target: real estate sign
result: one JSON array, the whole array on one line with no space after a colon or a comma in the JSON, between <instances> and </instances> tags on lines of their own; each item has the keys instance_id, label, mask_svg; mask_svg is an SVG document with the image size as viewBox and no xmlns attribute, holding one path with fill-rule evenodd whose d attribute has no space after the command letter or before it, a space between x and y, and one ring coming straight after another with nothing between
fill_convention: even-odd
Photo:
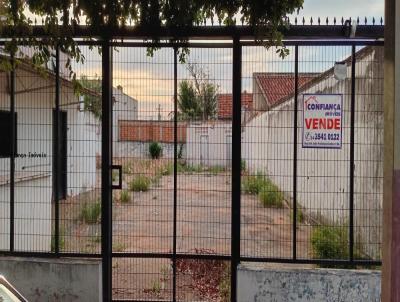
<instances>
[{"instance_id":1,"label":"real estate sign","mask_svg":"<svg viewBox=\"0 0 400 302\"><path fill-rule=\"evenodd\" d=\"M340 149L342 145L342 106L343 94L303 94L303 135L302 144L303 148L333 148Z\"/></svg>"}]
</instances>

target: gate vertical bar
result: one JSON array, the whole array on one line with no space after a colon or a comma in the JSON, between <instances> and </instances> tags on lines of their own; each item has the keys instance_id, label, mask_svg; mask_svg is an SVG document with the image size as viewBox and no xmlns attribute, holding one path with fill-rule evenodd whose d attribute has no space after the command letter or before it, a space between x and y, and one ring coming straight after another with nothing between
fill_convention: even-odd
<instances>
[{"instance_id":1,"label":"gate vertical bar","mask_svg":"<svg viewBox=\"0 0 400 302\"><path fill-rule=\"evenodd\" d=\"M55 236L54 240L55 246L55 254L59 253L59 192L59 152L54 152L53 156L55 157L54 164L54 176L53 174L54 191L53 193L55 205ZM55 92L55 112L54 127L55 131L54 142L56 148L53 148L54 151L58 150L59 140L59 122L60 100L60 59L59 48L57 45L56 50L56 56L55 85L56 83Z\"/></svg>"},{"instance_id":2,"label":"gate vertical bar","mask_svg":"<svg viewBox=\"0 0 400 302\"><path fill-rule=\"evenodd\" d=\"M292 233L293 231L293 240L292 245L293 251L293 259L296 260L297 256L297 139L298 125L297 127L298 121L298 44L295 47L295 74L294 97L294 109L293 142L293 200L293 220L292 224L293 228Z\"/></svg>"},{"instance_id":3,"label":"gate vertical bar","mask_svg":"<svg viewBox=\"0 0 400 302\"><path fill-rule=\"evenodd\" d=\"M349 250L350 262L354 261L354 167L354 139L355 117L355 80L356 48L354 44L352 47L351 82L351 92L350 115L350 187L349 191L350 193L349 208L350 212L349 223Z\"/></svg>"},{"instance_id":4,"label":"gate vertical bar","mask_svg":"<svg viewBox=\"0 0 400 302\"><path fill-rule=\"evenodd\" d=\"M101 242L102 262L103 301L111 301L112 297L112 211L112 176L111 172L112 156L112 70L112 52L108 38L102 42L102 130L102 143L101 184L101 232L102 238Z\"/></svg>"},{"instance_id":5,"label":"gate vertical bar","mask_svg":"<svg viewBox=\"0 0 400 302\"><path fill-rule=\"evenodd\" d=\"M11 123L11 141L10 172L10 248L11 253L15 248L14 244L15 228L15 146L16 129L15 124L15 100L16 84L16 80L15 59L13 54L11 57L11 66L12 66L10 74L10 101Z\"/></svg>"},{"instance_id":6,"label":"gate vertical bar","mask_svg":"<svg viewBox=\"0 0 400 302\"><path fill-rule=\"evenodd\" d=\"M176 301L176 247L177 225L177 134L178 136L177 127L177 49L178 48L174 47L174 171L173 201L174 202L173 209L173 260L172 258L173 264L173 301Z\"/></svg>"},{"instance_id":7,"label":"gate vertical bar","mask_svg":"<svg viewBox=\"0 0 400 302\"><path fill-rule=\"evenodd\" d=\"M241 63L242 65L241 58L242 50L239 37L235 35L233 39L232 86L232 97L233 101L232 126L232 180L231 187L232 200L231 235L231 302L237 302L237 267L240 261L240 218L241 196Z\"/></svg>"}]
</instances>

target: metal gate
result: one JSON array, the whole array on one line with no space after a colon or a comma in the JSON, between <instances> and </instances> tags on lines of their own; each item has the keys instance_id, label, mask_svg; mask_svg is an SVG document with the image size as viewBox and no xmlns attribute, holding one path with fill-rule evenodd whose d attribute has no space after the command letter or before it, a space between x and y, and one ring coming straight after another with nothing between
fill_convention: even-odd
<instances>
[{"instance_id":1,"label":"metal gate","mask_svg":"<svg viewBox=\"0 0 400 302\"><path fill-rule=\"evenodd\" d=\"M2 184L0 249L2 255L25 255L43 257L94 257L102 260L103 297L105 301L237 301L238 263L255 262L347 267L380 265L382 169L382 100L383 86L382 43L383 25L359 25L357 40L342 36L346 25L293 25L284 43L291 53L283 60L275 52L249 40L249 29L245 27L229 31L215 27L197 31L199 37L225 38L226 42L150 43L115 40L109 37L98 41L79 41L87 62L74 64L81 86L78 97L62 67L66 60L59 51L55 52L55 70L46 70L47 78L33 72L23 61L6 76L10 84L2 88L2 108L11 119L10 141L17 140L12 150L3 150L2 167L4 179ZM343 96L343 142L340 150L310 149L302 147L303 115L303 94L339 94ZM191 51L184 62L180 62L180 47L186 47ZM206 160L202 151L204 131L208 134ZM67 156L66 163L62 161L65 152L55 151L64 143ZM313 35L312 39L298 39L299 32ZM147 56L149 47L159 48L152 57ZM345 77L337 75L337 68L345 69ZM51 131L62 127L66 135ZM325 253L325 249L336 250L336 254ZM100 48L101 53L92 50L93 46ZM127 32L125 38L136 38Z\"/></svg>"}]
</instances>

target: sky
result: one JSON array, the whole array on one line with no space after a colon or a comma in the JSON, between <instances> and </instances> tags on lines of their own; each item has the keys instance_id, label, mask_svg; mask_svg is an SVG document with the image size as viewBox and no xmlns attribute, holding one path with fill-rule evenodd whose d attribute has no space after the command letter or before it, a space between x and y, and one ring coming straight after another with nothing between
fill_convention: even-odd
<instances>
[{"instance_id":1,"label":"sky","mask_svg":"<svg viewBox=\"0 0 400 302\"><path fill-rule=\"evenodd\" d=\"M119 48L114 53L114 77L113 86L121 85L126 93L139 101L139 117L145 119L156 119L160 110L161 115L166 119L173 108L173 53L171 49L165 49L157 50L153 58L147 57L145 48ZM319 16L324 22L327 16L332 20L335 16L339 21L343 15L344 19L360 17L362 21L366 16L371 24L373 16L378 21L384 14L384 0L305 0L303 9L298 13L298 20L304 16L308 23L311 16L315 21ZM257 72L293 72L293 49L288 57L283 60L276 55L274 49L268 50L262 47L243 47L242 79L242 90L252 92L252 73ZM232 80L231 71L232 50L228 49L192 49L187 61L200 65L209 76L210 81L217 86L219 93L231 93L232 89L231 84ZM351 47L301 47L299 50L300 72L321 72L333 66L334 62L342 60L351 54ZM88 49L83 48L87 60L84 66L78 70L78 74L84 74L90 77L101 75L100 62L100 57ZM187 64L178 64L178 81L190 78L187 71ZM289 16L292 21L294 16Z\"/></svg>"}]
</instances>

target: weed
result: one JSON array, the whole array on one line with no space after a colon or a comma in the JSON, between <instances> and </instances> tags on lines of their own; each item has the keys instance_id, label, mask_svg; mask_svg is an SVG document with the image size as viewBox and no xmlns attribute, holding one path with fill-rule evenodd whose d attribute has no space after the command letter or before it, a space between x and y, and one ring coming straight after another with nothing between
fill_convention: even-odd
<instances>
[{"instance_id":1,"label":"weed","mask_svg":"<svg viewBox=\"0 0 400 302\"><path fill-rule=\"evenodd\" d=\"M129 187L131 191L137 192L141 191L144 192L149 190L150 184L150 179L147 177L143 175L138 175L140 176L136 176L129 184Z\"/></svg>"},{"instance_id":2,"label":"weed","mask_svg":"<svg viewBox=\"0 0 400 302\"><path fill-rule=\"evenodd\" d=\"M247 194L253 194L255 195L260 193L261 189L265 186L266 182L266 180L264 176L259 173L256 175L252 175L246 176L243 178L242 185L242 190Z\"/></svg>"},{"instance_id":3,"label":"weed","mask_svg":"<svg viewBox=\"0 0 400 302\"><path fill-rule=\"evenodd\" d=\"M99 222L101 214L101 205L99 200L97 200L93 203L91 203L85 202L82 207L80 212L79 219L83 222L89 224L94 224L98 222Z\"/></svg>"},{"instance_id":4,"label":"weed","mask_svg":"<svg viewBox=\"0 0 400 302\"><path fill-rule=\"evenodd\" d=\"M348 259L348 231L346 227L340 227L329 225L323 225L321 226L314 226L311 238L311 243L314 257L320 259Z\"/></svg>"},{"instance_id":5,"label":"weed","mask_svg":"<svg viewBox=\"0 0 400 302\"><path fill-rule=\"evenodd\" d=\"M299 223L303 223L305 218L304 213L300 207L298 206L297 205L296 214L296 222ZM294 213L293 208L290 213L290 220L293 221L293 211Z\"/></svg>"},{"instance_id":6,"label":"weed","mask_svg":"<svg viewBox=\"0 0 400 302\"><path fill-rule=\"evenodd\" d=\"M242 159L241 162L241 171L243 174L246 170L246 164L245 160Z\"/></svg>"},{"instance_id":7,"label":"weed","mask_svg":"<svg viewBox=\"0 0 400 302\"><path fill-rule=\"evenodd\" d=\"M128 190L122 190L120 194L120 202L122 203L126 203L130 201L130 195Z\"/></svg>"},{"instance_id":8,"label":"weed","mask_svg":"<svg viewBox=\"0 0 400 302\"><path fill-rule=\"evenodd\" d=\"M276 207L280 208L283 207L283 198L284 200L283 194L276 185L272 183L269 179L266 179L264 184L258 194L258 196L261 202L264 207Z\"/></svg>"},{"instance_id":9,"label":"weed","mask_svg":"<svg viewBox=\"0 0 400 302\"><path fill-rule=\"evenodd\" d=\"M219 166L213 166L209 168L208 171L213 174L216 174L221 173L225 171L225 167Z\"/></svg>"},{"instance_id":10,"label":"weed","mask_svg":"<svg viewBox=\"0 0 400 302\"><path fill-rule=\"evenodd\" d=\"M161 284L159 280L153 280L152 283L151 290L153 293L160 294L162 287L161 289Z\"/></svg>"},{"instance_id":11,"label":"weed","mask_svg":"<svg viewBox=\"0 0 400 302\"><path fill-rule=\"evenodd\" d=\"M173 172L174 168L173 163L171 163L171 162L167 164L161 168L161 170L160 174L164 176L171 175Z\"/></svg>"},{"instance_id":12,"label":"weed","mask_svg":"<svg viewBox=\"0 0 400 302\"><path fill-rule=\"evenodd\" d=\"M123 252L126 248L125 244L117 242L118 243L114 243L112 246L113 252Z\"/></svg>"}]
</instances>

